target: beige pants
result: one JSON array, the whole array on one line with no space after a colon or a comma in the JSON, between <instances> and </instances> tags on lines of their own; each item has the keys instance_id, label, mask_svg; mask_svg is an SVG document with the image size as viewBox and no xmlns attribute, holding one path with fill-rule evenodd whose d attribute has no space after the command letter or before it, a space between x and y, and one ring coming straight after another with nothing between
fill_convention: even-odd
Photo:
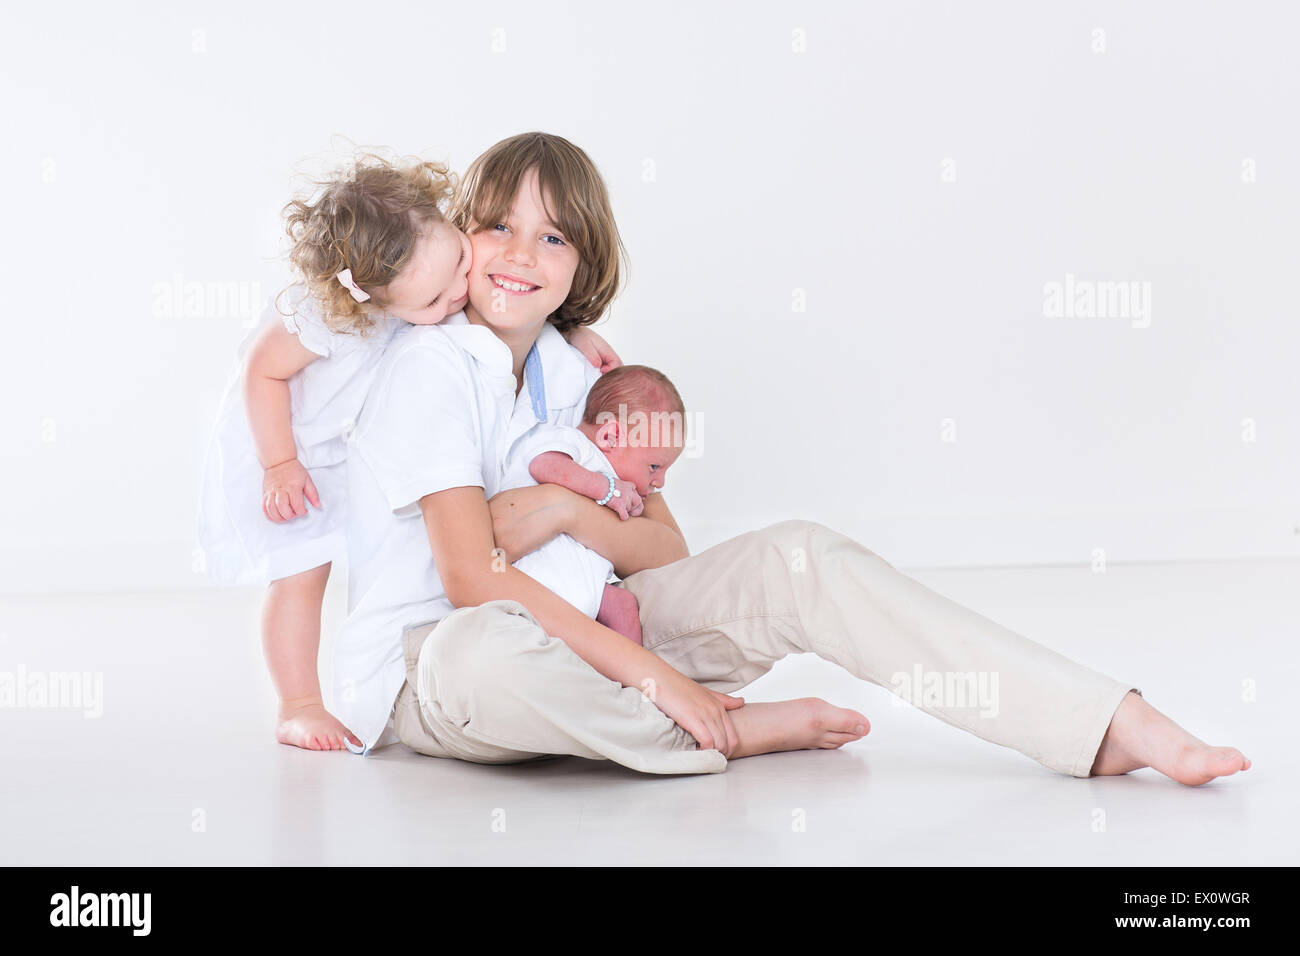
<instances>
[{"instance_id":1,"label":"beige pants","mask_svg":"<svg viewBox=\"0 0 1300 956\"><path fill-rule=\"evenodd\" d=\"M634 574L622 584L639 599L644 647L708 688L731 693L759 677L787 654L813 652L859 677L901 694L931 715L993 743L1012 748L1058 772L1087 777L1113 713L1132 685L1109 678L996 624L925 587L852 540L815 522L790 521L745 534L667 566ZM624 687L600 675L556 637L548 636L521 604L499 601L458 610L442 620L404 634L407 678L394 709L395 730L403 741L421 753L485 763L517 762L557 753L612 760L639 771L664 774L720 772L727 764L719 751L698 749L693 739L635 688Z\"/></svg>"}]
</instances>

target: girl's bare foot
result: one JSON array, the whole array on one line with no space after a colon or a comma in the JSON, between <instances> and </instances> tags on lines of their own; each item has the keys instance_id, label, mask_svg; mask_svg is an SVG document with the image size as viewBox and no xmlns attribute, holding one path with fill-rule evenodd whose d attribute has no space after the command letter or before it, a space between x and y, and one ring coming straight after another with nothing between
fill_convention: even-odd
<instances>
[{"instance_id":1,"label":"girl's bare foot","mask_svg":"<svg viewBox=\"0 0 1300 956\"><path fill-rule=\"evenodd\" d=\"M1196 787L1216 778L1249 769L1252 763L1238 750L1228 747L1216 747L1205 744L1155 709L1136 693L1129 692L1118 707L1100 747L1091 770L1091 775L1118 775L1148 766L1183 784Z\"/></svg>"},{"instance_id":2,"label":"girl's bare foot","mask_svg":"<svg viewBox=\"0 0 1300 956\"><path fill-rule=\"evenodd\" d=\"M311 750L345 750L344 738L350 739L355 745L360 746L360 741L318 702L299 705L281 704L277 717L276 738L280 743Z\"/></svg>"},{"instance_id":3,"label":"girl's bare foot","mask_svg":"<svg viewBox=\"0 0 1300 956\"><path fill-rule=\"evenodd\" d=\"M806 698L773 703L749 703L729 713L738 737L738 747L730 754L730 760L765 753L806 749L834 749L865 736L871 728L867 718L855 711L836 707L821 699Z\"/></svg>"}]
</instances>

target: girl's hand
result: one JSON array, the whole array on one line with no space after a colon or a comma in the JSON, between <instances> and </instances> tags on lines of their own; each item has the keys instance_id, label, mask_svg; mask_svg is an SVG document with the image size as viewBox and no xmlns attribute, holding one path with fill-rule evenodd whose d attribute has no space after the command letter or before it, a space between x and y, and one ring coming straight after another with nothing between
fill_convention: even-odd
<instances>
[{"instance_id":1,"label":"girl's hand","mask_svg":"<svg viewBox=\"0 0 1300 956\"><path fill-rule=\"evenodd\" d=\"M591 364L600 370L602 374L623 364L619 356L603 338L588 327L581 326L566 332L566 338L571 345L579 349Z\"/></svg>"},{"instance_id":2,"label":"girl's hand","mask_svg":"<svg viewBox=\"0 0 1300 956\"><path fill-rule=\"evenodd\" d=\"M265 516L272 522L281 523L308 514L304 499L319 509L321 505L317 490L306 468L295 458L265 470L263 488L263 508Z\"/></svg>"},{"instance_id":3,"label":"girl's hand","mask_svg":"<svg viewBox=\"0 0 1300 956\"><path fill-rule=\"evenodd\" d=\"M616 493L605 505L613 510L624 520L633 517L640 516L644 509L643 502L633 482L615 479L614 486Z\"/></svg>"},{"instance_id":4,"label":"girl's hand","mask_svg":"<svg viewBox=\"0 0 1300 956\"><path fill-rule=\"evenodd\" d=\"M743 707L745 700L708 689L674 670L656 686L642 690L658 708L692 736L702 749L717 749L728 758L738 745L738 739L729 711Z\"/></svg>"}]
</instances>

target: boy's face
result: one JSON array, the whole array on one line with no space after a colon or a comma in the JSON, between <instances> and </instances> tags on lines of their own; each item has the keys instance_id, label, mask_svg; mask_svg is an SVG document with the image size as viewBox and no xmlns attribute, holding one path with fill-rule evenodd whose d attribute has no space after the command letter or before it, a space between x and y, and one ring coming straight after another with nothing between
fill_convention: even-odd
<instances>
[{"instance_id":1,"label":"boy's face","mask_svg":"<svg viewBox=\"0 0 1300 956\"><path fill-rule=\"evenodd\" d=\"M445 222L428 223L417 240L410 259L383 291L382 302L386 311L412 324L423 325L436 324L460 307L457 300L464 300L471 263L471 246L468 238L456 228Z\"/></svg>"},{"instance_id":2,"label":"boy's face","mask_svg":"<svg viewBox=\"0 0 1300 956\"><path fill-rule=\"evenodd\" d=\"M502 223L469 223L472 266L469 276L467 316L500 332L528 329L537 326L561 306L570 293L579 260L578 252L546 212L554 207L555 197L542 196L536 170L530 170L521 180L512 208Z\"/></svg>"}]
</instances>

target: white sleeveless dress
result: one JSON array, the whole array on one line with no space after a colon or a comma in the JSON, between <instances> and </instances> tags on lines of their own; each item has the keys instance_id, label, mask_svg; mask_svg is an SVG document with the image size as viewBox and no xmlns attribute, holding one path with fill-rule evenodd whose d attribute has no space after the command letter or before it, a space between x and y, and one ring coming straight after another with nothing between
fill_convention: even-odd
<instances>
[{"instance_id":1,"label":"white sleeveless dress","mask_svg":"<svg viewBox=\"0 0 1300 956\"><path fill-rule=\"evenodd\" d=\"M402 321L386 315L366 336L332 332L324 325L314 301L296 285L265 307L260 322L281 321L308 349L321 356L290 379L292 430L299 460L306 467L319 493L321 509L307 503L307 515L276 524L267 519L262 509L264 471L257 457L243 402L242 361L255 331L241 345L208 445L200 489L198 538L204 569L211 578L223 584L265 584L345 557L347 445L380 358Z\"/></svg>"}]
</instances>

